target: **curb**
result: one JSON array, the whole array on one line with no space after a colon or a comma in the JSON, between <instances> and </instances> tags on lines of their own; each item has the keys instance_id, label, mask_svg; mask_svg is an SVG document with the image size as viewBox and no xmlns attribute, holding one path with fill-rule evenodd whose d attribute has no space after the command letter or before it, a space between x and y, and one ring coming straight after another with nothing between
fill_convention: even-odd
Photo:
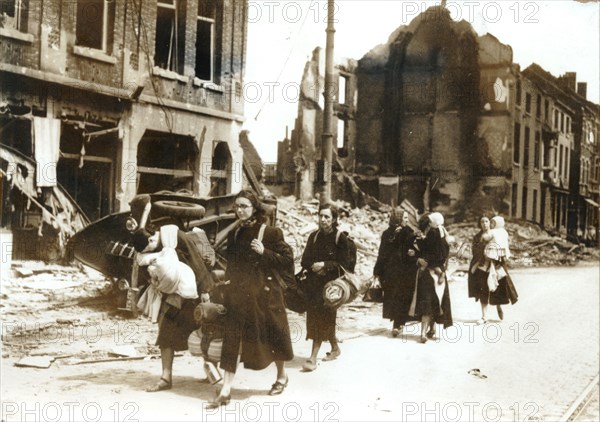
<instances>
[{"instance_id":1,"label":"curb","mask_svg":"<svg viewBox=\"0 0 600 422\"><path fill-rule=\"evenodd\" d=\"M565 413L559 420L558 422L571 422L575 420L579 415L593 396L592 392L598 385L600 379L600 375L597 374L587 387L584 390L571 405Z\"/></svg>"}]
</instances>

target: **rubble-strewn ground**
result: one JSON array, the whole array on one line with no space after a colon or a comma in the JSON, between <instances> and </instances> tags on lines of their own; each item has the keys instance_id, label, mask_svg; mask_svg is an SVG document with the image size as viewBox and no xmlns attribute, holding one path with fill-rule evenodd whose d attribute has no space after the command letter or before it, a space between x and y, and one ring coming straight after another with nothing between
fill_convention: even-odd
<instances>
[{"instance_id":1,"label":"rubble-strewn ground","mask_svg":"<svg viewBox=\"0 0 600 422\"><path fill-rule=\"evenodd\" d=\"M16 388L25 393L47 395L54 392L50 378L57 377L56 397L97 381L100 395L109 401L123 393L138 392L159 373L158 349L154 344L157 327L145 318L132 319L129 315L115 308L115 299L111 293L111 281L95 271L77 264L70 266L48 265L41 262L16 261L9 277L2 277L0 311L2 318L2 358L5 363L24 365L50 366L50 370L30 368L13 368L10 373L22 378L14 382ZM598 250L579 248L563 240L551 237L532 224L515 224L508 222L514 266L540 267L550 265L558 267L583 261L598 263ZM371 340L377 345L389 337L390 322L381 320L381 305L363 302L359 299L338 311L338 334L346 357L350 360L360 341ZM358 248L357 274L366 279L371 276L379 244L379 235L388 226L388 214L366 209L352 209L340 222L355 240ZM465 264L469 258L468 246L477 229L475 224L448 225L448 231L457 238L450 267L452 288L457 294L452 297L457 322L463 329L478 318L478 305L466 298ZM286 238L293 246L298 264L308 233L317 228L317 203L296 203L292 197L280 200L278 225L283 228ZM517 275L518 281L523 283L523 296L514 312L535 311L531 318L523 321L540 323L540 333L543 337L543 349L548 352L579 346L553 340L560 323L550 324L544 317L560 321L561 317L546 313L543 296L555 293L543 292ZM198 360L183 352L176 369L180 381L171 398L194 391L190 396L197 400L198 380L202 375ZM295 388L310 392L296 372L303 356L308 356L310 343L304 340L305 316L289 312L289 320L297 359L292 363ZM399 351L405 360L416 359L412 348L422 347L451 346L447 339L440 344L421 346L414 342L414 336L402 341ZM511 387L487 382L489 393L510 395ZM242 384L255 385L249 379L260 378L260 374L244 370L237 380ZM314 382L333 382L331 378L323 378L327 371L326 365L311 375ZM559 402L564 393L564 387L546 398L548 405ZM587 362L576 373L581 384L588 375L587 368L592 362ZM467 347L473 358L479 359L479 348L492 346L476 344ZM208 399L215 387L201 387L201 399ZM545 270L534 268L525 271L539 279ZM505 330L512 336L515 322L505 321ZM368 373L368 366L362 368L351 366L349 372ZM525 348L516 348L523 358L532 359ZM368 387L373 390L378 384L370 380ZM152 406L151 401L143 399L144 406ZM131 365L127 360L110 362L111 359L130 359ZM538 368L539 374L545 373L541 363ZM597 406L590 412L597 418ZM4 387L12 381L3 379ZM554 277L554 270L548 273L548 277ZM186 399L180 403L196 403ZM576 267L575 272L587 270ZM558 355L556 365L563 359ZM251 390L242 394L256 394ZM416 333L417 325L410 329ZM380 416L393 415L385 412Z\"/></svg>"},{"instance_id":2,"label":"rubble-strewn ground","mask_svg":"<svg viewBox=\"0 0 600 422\"><path fill-rule=\"evenodd\" d=\"M532 223L507 219L506 228L509 233L512 256L509 265L513 267L574 265L581 260L593 262L600 260L600 249L573 244L559 237L553 236ZM367 207L360 209L350 209L347 203L340 202L336 203L350 214L340 216L340 227L349 233L357 245L359 253L356 272L361 275L371 275L379 245L380 234L388 227L389 214L372 210ZM297 260L299 260L309 233L317 228L317 218L318 202L297 202L294 197L279 198L279 224L283 229L287 239L295 247ZM456 238L456 242L451 249L451 259L458 264L467 264L470 258L470 245L474 236L479 230L475 221L471 223L446 224L447 231Z\"/></svg>"}]
</instances>

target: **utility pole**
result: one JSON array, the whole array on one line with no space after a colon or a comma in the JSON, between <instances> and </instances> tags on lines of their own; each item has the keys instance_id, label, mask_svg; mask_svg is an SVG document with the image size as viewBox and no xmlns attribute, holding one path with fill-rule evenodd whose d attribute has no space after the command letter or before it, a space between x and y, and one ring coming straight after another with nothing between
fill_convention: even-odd
<instances>
[{"instance_id":1,"label":"utility pole","mask_svg":"<svg viewBox=\"0 0 600 422\"><path fill-rule=\"evenodd\" d=\"M334 102L337 98L337 90L333 83L333 67L334 35L335 31L334 26L334 0L328 0L327 15L326 42L325 70L324 93L323 133L322 136L322 163L323 167L322 180L323 186L320 198L320 204L330 202L331 197L332 159L333 137L332 128L333 108Z\"/></svg>"}]
</instances>

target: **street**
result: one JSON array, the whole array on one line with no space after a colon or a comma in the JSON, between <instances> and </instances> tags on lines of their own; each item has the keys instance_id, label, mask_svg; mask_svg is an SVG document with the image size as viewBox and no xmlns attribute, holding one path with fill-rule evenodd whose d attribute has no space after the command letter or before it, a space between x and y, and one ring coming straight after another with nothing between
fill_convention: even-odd
<instances>
[{"instance_id":1,"label":"street","mask_svg":"<svg viewBox=\"0 0 600 422\"><path fill-rule=\"evenodd\" d=\"M344 308L338 315L342 354L336 361L320 362L315 372L301 373L302 364L309 354L310 342L304 341L304 316L289 314L296 357L289 365L289 385L281 396L271 397L266 394L275 376L274 365L262 372L238 368L230 405L217 410L205 410L203 404L215 394L216 387L199 381L203 378L201 360L186 353L176 358L173 390L147 394L143 388L159 378L161 361L154 359L77 364L77 357L104 357L107 350L115 346L132 345L152 351L157 326L142 319L128 320L101 307L78 307L45 313L8 312L11 308L3 307L2 416L3 421L98 421L237 420L350 421L361 420L430 421L558 421L597 375L599 367L599 273L597 263L574 267L514 269L511 273L519 294L519 302L513 306L505 306L505 321L497 321L495 309L490 311L491 322L480 327L474 323L480 316L480 305L467 297L466 279L456 279L450 285L455 326L442 332L438 326L438 338L425 344L416 343L419 328L416 324L407 326L404 335L394 339L390 336L391 323L380 319L381 305L357 302ZM80 320L68 330L42 330L26 339L13 336L16 323L29 328L40 322L56 319L56 315ZM40 369L14 366L25 353L58 357L48 369ZM598 420L597 405L591 415L589 420ZM321 351L322 358L329 347L324 345Z\"/></svg>"}]
</instances>

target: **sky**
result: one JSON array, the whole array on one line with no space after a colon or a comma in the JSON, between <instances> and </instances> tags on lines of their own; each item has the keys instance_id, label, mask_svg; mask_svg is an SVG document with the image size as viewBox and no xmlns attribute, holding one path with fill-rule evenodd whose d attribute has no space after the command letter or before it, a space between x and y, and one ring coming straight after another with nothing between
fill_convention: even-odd
<instances>
[{"instance_id":1,"label":"sky","mask_svg":"<svg viewBox=\"0 0 600 422\"><path fill-rule=\"evenodd\" d=\"M298 108L298 88L305 65L315 47L325 48L327 2L323 0L267 1L248 0L248 37L246 69L243 92L245 103L245 128L250 132L250 138L265 163L275 163L277 155L277 142L284 139L288 125L290 136ZM600 92L600 2L571 0L521 1L504 0L494 1L448 1L446 5L454 21L464 20L470 23L479 35L489 33L513 48L513 61L524 69L534 61L556 77L571 71L577 72L577 82L588 82L588 100L598 103ZM417 15L433 5L439 5L440 1L364 0L336 0L335 23L335 57L359 59L376 45L385 43L392 32L400 26L409 24Z\"/></svg>"}]
</instances>

